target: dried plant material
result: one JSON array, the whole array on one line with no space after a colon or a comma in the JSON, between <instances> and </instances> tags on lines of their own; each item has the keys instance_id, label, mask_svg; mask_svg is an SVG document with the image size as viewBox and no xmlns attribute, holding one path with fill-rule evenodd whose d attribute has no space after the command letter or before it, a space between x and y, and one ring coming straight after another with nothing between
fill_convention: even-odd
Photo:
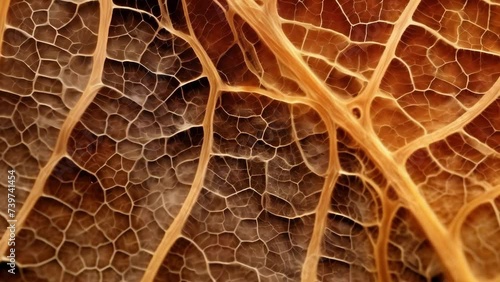
<instances>
[{"instance_id":1,"label":"dried plant material","mask_svg":"<svg viewBox=\"0 0 500 282\"><path fill-rule=\"evenodd\" d=\"M493 0L448 1L444 0L323 1L261 0L5 0L0 3L0 221L1 281L405 281L499 281L500 275L500 2ZM9 241L15 235L15 275L9 273L12 252ZM12 217L8 209L10 196L15 194L15 213ZM9 175L15 175L15 191L11 186Z\"/></svg>"}]
</instances>

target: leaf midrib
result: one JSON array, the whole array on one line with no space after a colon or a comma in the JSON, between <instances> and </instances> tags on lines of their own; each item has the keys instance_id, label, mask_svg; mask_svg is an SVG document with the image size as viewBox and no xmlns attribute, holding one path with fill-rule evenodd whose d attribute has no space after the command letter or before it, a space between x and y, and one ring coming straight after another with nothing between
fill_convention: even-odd
<instances>
[{"instance_id":1,"label":"leaf midrib","mask_svg":"<svg viewBox=\"0 0 500 282\"><path fill-rule=\"evenodd\" d=\"M401 198L404 205L414 214L450 275L456 281L477 281L471 271L461 247L450 235L412 181L409 175L404 169L403 165L396 162L391 153L379 140L372 130L364 128L359 121L354 118L341 100L334 96L324 83L310 70L300 56L298 52L287 38L279 27L277 12L269 9L264 10L253 1L233 0L228 3L248 24L252 26L281 62L286 62L291 72L296 75L298 83L311 98L321 101L321 109L316 109L325 120L334 120L351 135L370 156L393 186Z\"/></svg>"}]
</instances>

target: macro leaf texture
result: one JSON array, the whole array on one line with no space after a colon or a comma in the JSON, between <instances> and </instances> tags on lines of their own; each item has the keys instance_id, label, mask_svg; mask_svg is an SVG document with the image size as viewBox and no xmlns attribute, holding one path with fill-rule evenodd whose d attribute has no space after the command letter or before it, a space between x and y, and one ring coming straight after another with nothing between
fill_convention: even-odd
<instances>
[{"instance_id":1,"label":"macro leaf texture","mask_svg":"<svg viewBox=\"0 0 500 282\"><path fill-rule=\"evenodd\" d=\"M1 0L0 13L0 281L262 281L500 281L500 2L496 0L32 0ZM15 170L15 248L16 274L9 273L9 193L8 171Z\"/></svg>"}]
</instances>

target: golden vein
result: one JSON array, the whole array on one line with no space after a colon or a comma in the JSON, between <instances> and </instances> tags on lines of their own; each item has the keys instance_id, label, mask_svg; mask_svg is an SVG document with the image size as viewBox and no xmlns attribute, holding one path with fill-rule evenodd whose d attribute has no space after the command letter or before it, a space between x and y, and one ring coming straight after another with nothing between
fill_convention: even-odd
<instances>
[{"instance_id":1,"label":"golden vein","mask_svg":"<svg viewBox=\"0 0 500 282\"><path fill-rule=\"evenodd\" d=\"M154 280L159 269L170 249L181 234L184 225L197 201L199 194L202 189L207 167L212 149L213 139L213 118L215 110L216 101L220 92L217 86L222 84L215 67L197 39L179 32L176 32L168 22L164 21L162 25L173 34L185 40L193 49L200 61L206 73L210 83L210 90L209 97L203 122L204 136L200 157L196 173L190 190L179 212L172 223L166 231L152 258L149 263L144 275L141 281L145 282ZM183 6L185 14L187 15L187 9L183 1ZM192 26L188 23L190 33L193 34Z\"/></svg>"},{"instance_id":2,"label":"golden vein","mask_svg":"<svg viewBox=\"0 0 500 282\"><path fill-rule=\"evenodd\" d=\"M324 108L330 115L330 120L334 120L356 140L373 159L400 196L404 204L417 218L428 238L435 247L439 257L450 275L456 281L464 281L471 282L476 280L472 273L461 248L452 242L449 231L441 223L439 219L432 209L422 196L405 169L398 164L392 155L371 130L367 130L360 123L346 108L340 99L332 95L327 87L310 71L298 52L284 34L278 23L272 20L277 18L277 14L272 14L270 9L264 10L253 1L233 0L228 3L237 13L251 25L274 52L280 61L288 64L291 72L296 75L297 81L307 94L321 102Z\"/></svg>"},{"instance_id":3,"label":"golden vein","mask_svg":"<svg viewBox=\"0 0 500 282\"><path fill-rule=\"evenodd\" d=\"M0 4L0 54L2 54L3 39L5 31L5 28L7 20L7 14L9 9L10 1L11 0L3 0Z\"/></svg>"},{"instance_id":4,"label":"golden vein","mask_svg":"<svg viewBox=\"0 0 500 282\"><path fill-rule=\"evenodd\" d=\"M362 105L363 112L366 113L362 116L368 121L365 124L369 125L369 108L371 104L370 102L376 94L383 77L393 58L397 47L403 34L412 21L412 16L420 3L420 0L411 0L406 7L394 25L393 30L387 42L386 46L372 77L363 91L355 98L353 102Z\"/></svg>"}]
</instances>

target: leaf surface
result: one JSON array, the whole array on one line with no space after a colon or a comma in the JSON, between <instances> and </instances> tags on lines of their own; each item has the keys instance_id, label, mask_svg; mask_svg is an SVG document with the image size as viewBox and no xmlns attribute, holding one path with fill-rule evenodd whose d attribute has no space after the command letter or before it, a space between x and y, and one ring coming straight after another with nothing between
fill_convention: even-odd
<instances>
[{"instance_id":1,"label":"leaf surface","mask_svg":"<svg viewBox=\"0 0 500 282\"><path fill-rule=\"evenodd\" d=\"M0 3L0 120L1 236L2 270L8 269L8 169L16 170L16 276L3 271L0 279L12 281L498 281L500 276L500 2L491 0L451 1L411 0L357 1L143 0L62 1L8 0Z\"/></svg>"}]
</instances>

